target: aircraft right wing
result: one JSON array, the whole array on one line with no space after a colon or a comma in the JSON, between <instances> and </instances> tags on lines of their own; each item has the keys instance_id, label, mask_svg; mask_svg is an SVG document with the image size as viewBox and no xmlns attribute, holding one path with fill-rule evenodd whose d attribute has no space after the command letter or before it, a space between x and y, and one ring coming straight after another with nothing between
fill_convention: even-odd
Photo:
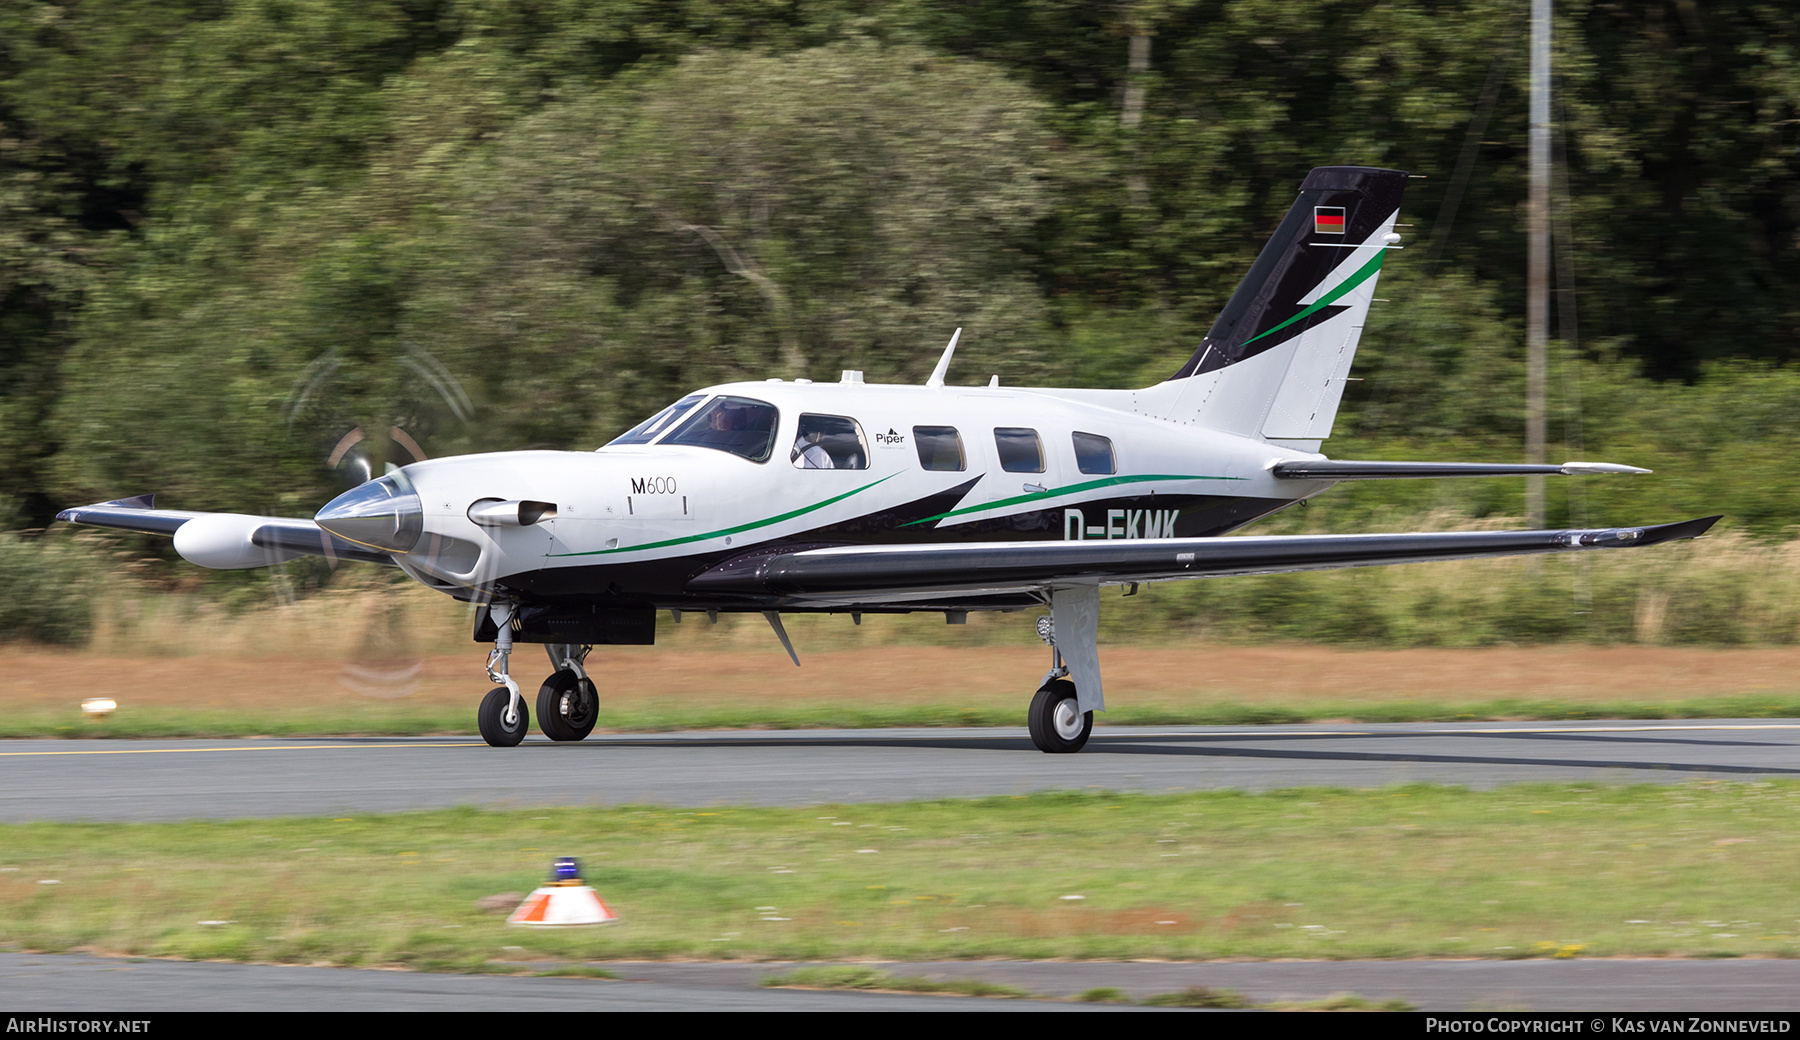
<instances>
[{"instance_id":1,"label":"aircraft right wing","mask_svg":"<svg viewBox=\"0 0 1800 1040\"><path fill-rule=\"evenodd\" d=\"M272 565L303 555L393 564L392 555L347 541L323 530L311 519L156 509L152 494L63 510L56 519L68 522L175 537L177 551L190 562L217 569L243 569Z\"/></svg>"},{"instance_id":2,"label":"aircraft right wing","mask_svg":"<svg viewBox=\"0 0 1800 1040\"><path fill-rule=\"evenodd\" d=\"M1008 542L975 542L895 546L841 546L782 553L749 553L696 575L687 585L691 591L782 595L792 602L850 602L874 597L899 598L1013 592L1066 584L1111 583L1342 568L1443 560L1640 547L1702 535L1721 518L1716 516L1642 527L1558 530Z\"/></svg>"}]
</instances>

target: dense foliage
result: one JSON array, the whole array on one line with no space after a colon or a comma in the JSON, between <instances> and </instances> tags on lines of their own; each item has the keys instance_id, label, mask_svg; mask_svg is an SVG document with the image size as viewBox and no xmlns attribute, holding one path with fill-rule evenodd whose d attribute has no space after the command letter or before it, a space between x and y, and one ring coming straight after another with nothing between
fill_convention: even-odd
<instances>
[{"instance_id":1,"label":"dense foliage","mask_svg":"<svg viewBox=\"0 0 1800 1040\"><path fill-rule=\"evenodd\" d=\"M0 7L0 477L1 527L43 526L59 506L152 489L181 507L308 513L333 491L325 459L353 428L391 455L397 427L432 454L534 446L593 446L695 385L768 375L921 379L953 326L967 328L954 378L1119 386L1158 380L1192 349L1312 165L1354 163L1414 170L1405 213L1411 251L1395 255L1331 449L1333 455L1516 458L1521 431L1527 28L1523 6L1507 0L1117 0L828 0L719 4L706 0L16 0ZM1800 353L1800 19L1782 3L1565 0L1557 5L1559 290L1553 438L1578 455L1651 465L1672 479L1608 483L1553 502L1553 517L1621 522L1719 510L1758 535L1780 534L1800 511L1800 479L1758 463L1800 447L1800 378L1781 367ZM1344 504L1290 523L1358 522L1383 509L1516 515L1516 487L1339 489Z\"/></svg>"}]
</instances>

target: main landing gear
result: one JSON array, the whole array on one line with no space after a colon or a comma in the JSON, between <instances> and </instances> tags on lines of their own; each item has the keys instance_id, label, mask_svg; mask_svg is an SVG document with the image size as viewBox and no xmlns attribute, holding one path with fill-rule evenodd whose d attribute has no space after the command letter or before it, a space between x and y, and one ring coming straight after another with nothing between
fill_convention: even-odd
<instances>
[{"instance_id":1,"label":"main landing gear","mask_svg":"<svg viewBox=\"0 0 1800 1040\"><path fill-rule=\"evenodd\" d=\"M592 646L577 644L545 644L545 648L556 671L541 685L536 703L542 732L553 741L579 741L591 733L598 718L598 692L585 671L584 661ZM530 716L517 682L510 676L509 665L513 645L511 623L514 605L494 602L488 610L496 626L495 647L487 659L489 680L500 684L484 697L478 710L478 726L483 739L493 747L518 746L530 728Z\"/></svg>"},{"instance_id":2,"label":"main landing gear","mask_svg":"<svg viewBox=\"0 0 1800 1040\"><path fill-rule=\"evenodd\" d=\"M1071 673L1056 642L1054 622L1051 617L1042 617L1038 623L1038 636L1052 648L1052 668L1033 698L1028 713L1028 729L1035 746L1044 753L1073 753L1081 750L1090 736L1093 726L1093 710L1080 711L1077 686L1067 676Z\"/></svg>"},{"instance_id":3,"label":"main landing gear","mask_svg":"<svg viewBox=\"0 0 1800 1040\"><path fill-rule=\"evenodd\" d=\"M1093 711L1079 712L1076 687L1066 679L1052 679L1035 693L1029 710L1028 727L1035 746L1047 753L1072 753L1081 750L1090 736L1093 726Z\"/></svg>"},{"instance_id":4,"label":"main landing gear","mask_svg":"<svg viewBox=\"0 0 1800 1040\"><path fill-rule=\"evenodd\" d=\"M540 687L537 702L539 725L545 735L554 741L578 741L590 734L596 724L598 713L597 689L586 673L583 662L591 647L573 644L546 644L546 650L557 669Z\"/></svg>"}]
</instances>

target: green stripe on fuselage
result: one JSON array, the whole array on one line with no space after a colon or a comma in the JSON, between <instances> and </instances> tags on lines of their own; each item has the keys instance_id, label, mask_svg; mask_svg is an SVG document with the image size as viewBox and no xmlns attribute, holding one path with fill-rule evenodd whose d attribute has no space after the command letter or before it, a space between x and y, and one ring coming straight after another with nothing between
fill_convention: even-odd
<instances>
[{"instance_id":1,"label":"green stripe on fuselage","mask_svg":"<svg viewBox=\"0 0 1800 1040\"><path fill-rule=\"evenodd\" d=\"M891 479L899 474L890 475L832 498L776 516L728 528L700 534L645 544L582 552L546 554L551 557L567 557L601 555L646 550L696 542L730 535L771 525L803 515L848 498Z\"/></svg>"},{"instance_id":2,"label":"green stripe on fuselage","mask_svg":"<svg viewBox=\"0 0 1800 1040\"><path fill-rule=\"evenodd\" d=\"M1152 481L1221 480L1243 480L1248 478L1241 477L1148 474L1110 477L1054 489L1050 489L954 510L901 525L910 526L938 521L951 517L1029 502L1039 502L1109 486Z\"/></svg>"}]
</instances>

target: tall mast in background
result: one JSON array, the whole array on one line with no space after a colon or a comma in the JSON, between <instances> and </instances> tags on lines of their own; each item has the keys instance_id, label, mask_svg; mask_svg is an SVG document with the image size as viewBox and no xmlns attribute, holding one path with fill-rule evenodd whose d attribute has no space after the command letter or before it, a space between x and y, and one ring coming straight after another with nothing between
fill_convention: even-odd
<instances>
[{"instance_id":1,"label":"tall mast in background","mask_svg":"<svg viewBox=\"0 0 1800 1040\"><path fill-rule=\"evenodd\" d=\"M1528 209L1528 268L1526 410L1526 462L1546 463L1546 391L1547 377L1550 139L1550 60L1551 0L1532 0L1530 59L1530 119L1529 142L1530 182ZM1526 508L1529 526L1542 529L1546 522L1544 476L1527 477Z\"/></svg>"}]
</instances>

